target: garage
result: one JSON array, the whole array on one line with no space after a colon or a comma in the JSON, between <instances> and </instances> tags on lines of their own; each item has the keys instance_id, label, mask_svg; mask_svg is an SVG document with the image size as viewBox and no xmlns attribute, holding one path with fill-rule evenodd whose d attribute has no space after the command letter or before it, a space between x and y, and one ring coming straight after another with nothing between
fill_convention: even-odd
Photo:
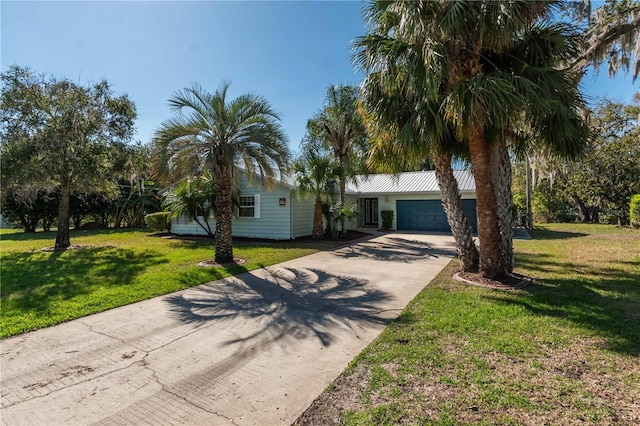
<instances>
[{"instance_id":1,"label":"garage","mask_svg":"<svg viewBox=\"0 0 640 426\"><path fill-rule=\"evenodd\" d=\"M397 229L405 231L425 231L450 232L446 214L440 200L396 200L397 224ZM472 199L467 200L462 200L464 212L469 220L474 232L477 232L476 201Z\"/></svg>"}]
</instances>

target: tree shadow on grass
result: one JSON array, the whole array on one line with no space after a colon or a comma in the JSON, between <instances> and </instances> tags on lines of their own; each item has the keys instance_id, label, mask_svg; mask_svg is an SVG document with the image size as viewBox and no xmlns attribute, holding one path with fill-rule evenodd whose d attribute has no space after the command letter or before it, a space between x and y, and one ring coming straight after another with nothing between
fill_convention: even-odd
<instances>
[{"instance_id":1,"label":"tree shadow on grass","mask_svg":"<svg viewBox=\"0 0 640 426\"><path fill-rule=\"evenodd\" d=\"M38 231L33 233L19 232L8 233L0 235L0 241L23 241L46 240L50 240L52 245L54 244L56 237L56 231ZM70 229L70 240L73 245L75 238L97 235L130 234L133 232L144 232L144 229L138 228L108 228L104 229L96 229L86 230Z\"/></svg>"},{"instance_id":2,"label":"tree shadow on grass","mask_svg":"<svg viewBox=\"0 0 640 426\"><path fill-rule=\"evenodd\" d=\"M142 252L113 247L95 247L68 251L47 253L39 252L15 252L3 253L1 269L2 277L2 300L11 300L13 304L26 311L31 310L46 312L52 299L70 299L79 295L93 293L98 287L128 286L136 276L152 266L169 262L159 253L149 250Z\"/></svg>"},{"instance_id":3,"label":"tree shadow on grass","mask_svg":"<svg viewBox=\"0 0 640 426\"><path fill-rule=\"evenodd\" d=\"M535 228L528 231L533 239L544 240L566 239L582 237L588 236L589 234L577 232L557 231L550 230L541 228Z\"/></svg>"},{"instance_id":4,"label":"tree shadow on grass","mask_svg":"<svg viewBox=\"0 0 640 426\"><path fill-rule=\"evenodd\" d=\"M344 242L339 243L321 240L315 241L279 240L263 240L255 241L243 239L238 241L233 240L233 248L250 248L257 247L261 248L288 249L304 249L331 250L344 244ZM192 249L199 249L204 247L212 249L212 256L215 245L215 239L202 239L196 238L192 239L186 238L172 238L171 242L181 248Z\"/></svg>"},{"instance_id":5,"label":"tree shadow on grass","mask_svg":"<svg viewBox=\"0 0 640 426\"><path fill-rule=\"evenodd\" d=\"M522 289L524 296L511 299L488 296L497 303L516 304L535 314L565 319L586 330L593 331L605 339L610 350L624 354L640 356L640 270L634 272L613 266L605 267L554 262L551 256L534 254L519 254L517 264L524 269L534 273L549 274L548 278L536 279L535 284ZM554 269L565 271L570 268L574 273L570 274L571 278L555 278L551 273Z\"/></svg>"},{"instance_id":6,"label":"tree shadow on grass","mask_svg":"<svg viewBox=\"0 0 640 426\"><path fill-rule=\"evenodd\" d=\"M381 241L367 241L352 245L335 252L336 255L347 258L360 258L364 257L376 260L410 263L416 260L432 257L436 258L442 256L451 256L457 253L453 241L449 247L438 247L427 242L396 237L388 237Z\"/></svg>"},{"instance_id":7,"label":"tree shadow on grass","mask_svg":"<svg viewBox=\"0 0 640 426\"><path fill-rule=\"evenodd\" d=\"M44 240L48 240L55 241L56 235L56 231L41 231L39 232L21 232L9 233L0 235L0 241L25 241Z\"/></svg>"},{"instance_id":8,"label":"tree shadow on grass","mask_svg":"<svg viewBox=\"0 0 640 426\"><path fill-rule=\"evenodd\" d=\"M265 278L249 273L233 277L221 282L211 283L168 297L170 308L181 321L199 326L237 318L255 321L257 330L248 335L226 342L226 344L250 342L260 337L275 342L284 338L303 339L313 335L325 346L329 346L336 337L334 331L341 327L349 327L357 335L357 327L378 324L388 324L388 320L381 311L381 304L393 298L388 293L368 286L368 280L334 274L320 269L278 268L266 268L268 274Z\"/></svg>"}]
</instances>

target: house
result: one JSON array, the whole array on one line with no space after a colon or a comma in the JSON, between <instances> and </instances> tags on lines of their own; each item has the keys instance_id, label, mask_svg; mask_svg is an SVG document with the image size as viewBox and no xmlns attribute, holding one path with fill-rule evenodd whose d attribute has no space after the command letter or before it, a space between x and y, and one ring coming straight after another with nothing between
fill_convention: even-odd
<instances>
[{"instance_id":1,"label":"house","mask_svg":"<svg viewBox=\"0 0 640 426\"><path fill-rule=\"evenodd\" d=\"M429 231L446 232L450 231L445 213L441 203L440 191L434 171L404 172L398 175L378 174L358 177L355 181L348 184L346 194L348 200L359 203L359 216L356 223L350 223L350 227L364 227L379 228L382 224L380 212L386 210L394 211L392 229L407 231ZM313 226L314 197L300 198L296 195L294 186L285 180L280 180L272 190L267 190L257 181L250 184L245 176L241 175L238 213L233 222L233 236L282 240L293 239L311 235ZM471 171L460 170L453 172L460 189L464 209L474 230L478 230L475 207L475 182ZM204 230L194 221L183 218L175 218L172 222L172 232L176 234L191 235L205 235Z\"/></svg>"},{"instance_id":2,"label":"house","mask_svg":"<svg viewBox=\"0 0 640 426\"><path fill-rule=\"evenodd\" d=\"M261 185L260 178L250 184L245 173L239 173L239 184L240 188L238 213L233 219L233 237L259 238L279 240L288 240L311 235L313 226L314 198L300 199L296 195L294 186L286 180L280 179L271 191ZM182 217L172 219L172 233L182 235L206 235L206 232L194 221ZM210 220L213 229L215 220Z\"/></svg>"},{"instance_id":3,"label":"house","mask_svg":"<svg viewBox=\"0 0 640 426\"><path fill-rule=\"evenodd\" d=\"M378 227L382 225L380 212L386 210L393 211L393 220L392 229L404 231L428 231L449 232L450 230L445 212L441 202L440 192L435 171L402 172L398 175L378 174L360 177L347 186L347 193L351 197L358 197L360 208L360 225L366 227ZM477 232L475 182L472 172L465 170L456 170L453 175L457 180L465 213L474 231Z\"/></svg>"}]
</instances>

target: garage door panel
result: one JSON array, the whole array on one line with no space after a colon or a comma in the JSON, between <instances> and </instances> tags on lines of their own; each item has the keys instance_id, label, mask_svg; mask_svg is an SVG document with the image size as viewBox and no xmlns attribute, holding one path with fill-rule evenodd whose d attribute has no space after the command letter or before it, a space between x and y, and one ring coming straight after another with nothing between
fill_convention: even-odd
<instances>
[{"instance_id":1,"label":"garage door panel","mask_svg":"<svg viewBox=\"0 0 640 426\"><path fill-rule=\"evenodd\" d=\"M429 231L450 232L446 214L440 200L396 200L397 224L397 230L416 231ZM475 233L477 229L477 223L475 209L475 200L463 200L463 208Z\"/></svg>"}]
</instances>

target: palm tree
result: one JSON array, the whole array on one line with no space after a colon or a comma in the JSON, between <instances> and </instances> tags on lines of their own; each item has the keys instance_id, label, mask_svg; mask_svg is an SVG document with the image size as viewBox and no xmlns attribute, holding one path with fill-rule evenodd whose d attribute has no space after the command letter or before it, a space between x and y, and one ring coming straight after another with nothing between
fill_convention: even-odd
<instances>
[{"instance_id":1,"label":"palm tree","mask_svg":"<svg viewBox=\"0 0 640 426\"><path fill-rule=\"evenodd\" d=\"M196 222L199 227L206 232L209 237L214 237L215 233L211 228L209 221L213 212L213 207L215 200L214 181L208 173L198 177L188 177L179 182L177 185L165 193L164 208L168 210L172 216L181 217L183 216ZM202 216L202 221L198 218Z\"/></svg>"},{"instance_id":2,"label":"palm tree","mask_svg":"<svg viewBox=\"0 0 640 426\"><path fill-rule=\"evenodd\" d=\"M515 2L475 1L411 1L373 2L367 13L372 30L370 34L358 40L358 61L365 70L375 75L378 84L385 86L395 80L404 93L410 93L412 108L425 113L413 115L414 128L423 127L438 120L425 120L434 114L440 115L445 123L453 129L455 140L465 141L476 181L477 211L480 246L480 271L483 276L492 278L508 272L505 262L497 199L495 161L503 156L493 146L520 118L532 127L543 127L553 123L556 130L555 139L566 138L572 130L585 128L575 107L583 102L576 92L576 76L516 56L512 57L511 68L505 67L500 62L506 52L516 52L519 46L528 46L536 34L550 34L558 40L554 47L571 46L572 31L567 25L547 22L557 4L543 1ZM568 93L573 102L559 112L553 109L563 97L559 94ZM546 52L530 50L531 57Z\"/></svg>"},{"instance_id":3,"label":"palm tree","mask_svg":"<svg viewBox=\"0 0 640 426\"><path fill-rule=\"evenodd\" d=\"M259 177L264 185L271 186L275 183L276 174L286 171L290 157L286 136L281 126L279 116L265 99L257 95L245 94L231 100L227 99L228 83L222 83L215 93L211 94L196 84L175 93L168 103L177 116L162 123L154 138L160 174L174 178L210 172L214 181L215 248L215 261L219 263L233 262L232 231L232 198L234 177L241 165L250 180Z\"/></svg>"},{"instance_id":4,"label":"palm tree","mask_svg":"<svg viewBox=\"0 0 640 426\"><path fill-rule=\"evenodd\" d=\"M315 197L313 229L312 234L312 239L324 239L322 197L333 193L337 182L339 179L339 173L334 161L330 157L322 155L315 149L308 149L293 163L293 169L295 176L295 183L297 191L299 195L311 195Z\"/></svg>"},{"instance_id":5,"label":"palm tree","mask_svg":"<svg viewBox=\"0 0 640 426\"><path fill-rule=\"evenodd\" d=\"M346 181L364 172L363 167L362 156L366 150L366 135L362 121L357 109L357 103L358 89L352 86L330 85L327 90L325 104L321 111L307 123L307 129L312 141L317 144L321 144L328 148L339 165L339 189L341 205L345 206ZM341 221L341 234L346 236L346 217L342 216Z\"/></svg>"},{"instance_id":6,"label":"palm tree","mask_svg":"<svg viewBox=\"0 0 640 426\"><path fill-rule=\"evenodd\" d=\"M453 152L461 154L463 146L453 139L441 117L426 105L421 108L411 108L408 100L412 99L412 93L397 93L398 86L386 86L387 91L381 91L381 86L377 82L379 76L374 73L368 76L363 86L361 110L370 139L371 148L367 159L370 169L387 173L398 173L408 167L416 167L427 157L433 162L442 198L443 207L455 241L459 259L464 272L478 272L479 254L473 238L473 231L464 212L458 184L452 169Z\"/></svg>"}]
</instances>

